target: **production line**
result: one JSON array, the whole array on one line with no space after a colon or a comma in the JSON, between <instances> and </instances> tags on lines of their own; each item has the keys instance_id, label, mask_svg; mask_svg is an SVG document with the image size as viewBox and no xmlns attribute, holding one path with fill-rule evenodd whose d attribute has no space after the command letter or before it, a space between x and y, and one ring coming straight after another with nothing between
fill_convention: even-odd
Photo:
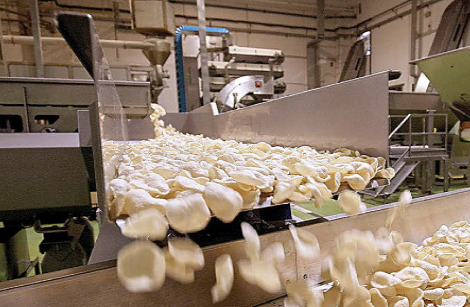
<instances>
[{"instance_id":1,"label":"production line","mask_svg":"<svg viewBox=\"0 0 470 307\"><path fill-rule=\"evenodd\" d=\"M160 31L142 24L141 1L135 1L134 28L150 37L141 47L156 72L149 82L114 82L90 14L57 12L56 26L94 81L1 78L0 111L8 114L4 134L0 134L0 160L9 161L1 184L9 188L0 190L1 208L0 217L12 240L28 225L45 234L41 245L46 254L43 271L52 273L0 283L0 302L6 306L61 306L69 299L73 305L192 306L267 306L271 300L286 297L285 306L384 306L406 300L409 306L466 304L470 277L465 270L466 224L454 222L469 220L470 191L466 189L448 192L451 178L449 130L458 120L457 139L466 140L468 129L467 75L468 46L415 61L438 92L390 92L390 81L400 77L396 71L380 72L275 99L270 98L285 91L285 85L275 80L283 76L283 51L231 46L224 28L206 28L213 33L211 51L222 61L209 61L207 76L200 67L202 85L187 76L198 70L198 45L177 46L178 102L180 113L166 113L157 103L168 74L162 68L170 53ZM436 174L442 175L444 193L413 199L404 192L399 202L365 209L361 197L384 198L394 194L412 173L422 192L430 191ZM371 244L376 263L361 269L362 254L357 249L344 259L353 260L354 272L349 277L339 273L343 260L335 262L341 237L351 244ZM303 201L317 206L330 197L348 214L323 216L310 212L314 219L303 221L293 216L290 209ZM427 260L424 251L437 259L443 282L432 280L429 266L414 263ZM410 277L401 271L423 266L428 280ZM440 228L447 237L441 241L426 240L423 247L413 247L410 242L419 245ZM89 218L96 213L100 230L95 244ZM196 40L197 27L185 27L176 36L186 33L189 43ZM61 264L49 259L69 253L75 256ZM406 246L408 260L403 265L395 259ZM459 231L458 240L443 230L442 224ZM195 246L194 259L188 260L189 242ZM397 265L391 269L378 269L388 260ZM19 278L22 270L30 271L35 262L11 275ZM61 226L42 226L47 223L61 223L68 221ZM164 35L173 34L165 22ZM180 254L176 253L177 243L183 241ZM387 284L379 279L386 270ZM447 250L434 253L429 246ZM459 244L451 253L448 244ZM434 297L436 287L443 294ZM204 94L209 94L209 103L205 103ZM306 253L301 244L310 244ZM164 6L165 16L172 10ZM72 90L78 95L63 95ZM90 192L97 195L92 202ZM310 290L321 284L320 290Z\"/></svg>"}]
</instances>

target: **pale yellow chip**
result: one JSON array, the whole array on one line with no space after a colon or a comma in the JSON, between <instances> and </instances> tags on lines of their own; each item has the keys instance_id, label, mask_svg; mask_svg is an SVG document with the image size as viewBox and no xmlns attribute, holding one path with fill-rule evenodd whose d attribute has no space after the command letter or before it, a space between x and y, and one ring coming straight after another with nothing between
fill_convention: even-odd
<instances>
[{"instance_id":1,"label":"pale yellow chip","mask_svg":"<svg viewBox=\"0 0 470 307\"><path fill-rule=\"evenodd\" d=\"M242 197L243 201L242 209L251 209L259 203L261 193L259 189L254 189L256 190L244 191L238 191Z\"/></svg>"},{"instance_id":2,"label":"pale yellow chip","mask_svg":"<svg viewBox=\"0 0 470 307\"><path fill-rule=\"evenodd\" d=\"M141 238L153 240L161 240L165 238L168 230L168 223L164 216L155 208L150 208L145 210L138 212L127 219L121 229L122 234L127 237L134 238Z\"/></svg>"},{"instance_id":3,"label":"pale yellow chip","mask_svg":"<svg viewBox=\"0 0 470 307\"><path fill-rule=\"evenodd\" d=\"M402 281L398 278L390 274L383 272L379 271L374 273L370 281L370 284L374 287L378 289L390 287L394 286L401 283Z\"/></svg>"},{"instance_id":4,"label":"pale yellow chip","mask_svg":"<svg viewBox=\"0 0 470 307\"><path fill-rule=\"evenodd\" d=\"M395 296L388 299L388 306L391 307L409 307L410 305L410 304L407 298L402 296Z\"/></svg>"},{"instance_id":5,"label":"pale yellow chip","mask_svg":"<svg viewBox=\"0 0 470 307\"><path fill-rule=\"evenodd\" d=\"M188 284L194 282L195 278L194 269L188 266L183 263L177 261L169 252L168 247L164 247L165 263L166 263L165 270L166 276L180 283L184 284Z\"/></svg>"},{"instance_id":6,"label":"pale yellow chip","mask_svg":"<svg viewBox=\"0 0 470 307\"><path fill-rule=\"evenodd\" d=\"M260 258L260 242L259 237L255 229L249 224L245 222L242 222L241 225L242 233L245 240L245 252L248 258L252 260L255 260Z\"/></svg>"},{"instance_id":7,"label":"pale yellow chip","mask_svg":"<svg viewBox=\"0 0 470 307\"><path fill-rule=\"evenodd\" d=\"M138 213L140 211L145 210L151 208L155 208L159 210L164 215L166 211L167 200L163 199L154 198L146 191L142 189L132 189L125 194L124 208L121 212L131 215Z\"/></svg>"},{"instance_id":8,"label":"pale yellow chip","mask_svg":"<svg viewBox=\"0 0 470 307\"><path fill-rule=\"evenodd\" d=\"M209 209L206 204L204 199L201 194L193 193L194 194L189 194L169 200L166 205L166 215L171 227L181 233L190 233L199 231L205 228L209 221L211 216Z\"/></svg>"},{"instance_id":9,"label":"pale yellow chip","mask_svg":"<svg viewBox=\"0 0 470 307\"><path fill-rule=\"evenodd\" d=\"M412 280L420 280L426 282L430 281L429 277L424 269L423 269L419 267L406 267L398 272L393 274L396 278L398 278L403 281Z\"/></svg>"},{"instance_id":10,"label":"pale yellow chip","mask_svg":"<svg viewBox=\"0 0 470 307\"><path fill-rule=\"evenodd\" d=\"M386 228L390 230L394 221L398 215L403 215L405 210L405 207L410 204L412 200L411 194L407 189L400 194L398 205L390 209L386 221Z\"/></svg>"},{"instance_id":11,"label":"pale yellow chip","mask_svg":"<svg viewBox=\"0 0 470 307\"><path fill-rule=\"evenodd\" d=\"M356 290L354 295L350 295L346 294L344 296L342 302L343 307L374 307L371 303L371 295L369 291L365 287L361 286L356 286Z\"/></svg>"},{"instance_id":12,"label":"pale yellow chip","mask_svg":"<svg viewBox=\"0 0 470 307\"><path fill-rule=\"evenodd\" d=\"M243 200L240 194L234 190L228 187L212 182L208 182L205 186L204 198L207 205L217 218L223 222L226 223L232 222L238 214L241 209L243 204Z\"/></svg>"},{"instance_id":13,"label":"pale yellow chip","mask_svg":"<svg viewBox=\"0 0 470 307\"><path fill-rule=\"evenodd\" d=\"M198 183L192 179L182 176L176 176L175 178L168 181L170 186L171 190L183 191L188 190L193 191L199 193L204 193L205 188L204 187L204 186Z\"/></svg>"},{"instance_id":14,"label":"pale yellow chip","mask_svg":"<svg viewBox=\"0 0 470 307\"><path fill-rule=\"evenodd\" d=\"M392 259L396 264L404 266L408 266L411 260L411 254L410 256L411 251L415 250L417 246L415 244L408 242L403 242L405 243L400 243L396 245L395 249L392 251L391 256Z\"/></svg>"},{"instance_id":15,"label":"pale yellow chip","mask_svg":"<svg viewBox=\"0 0 470 307\"><path fill-rule=\"evenodd\" d=\"M359 282L357 274L356 269L353 263L350 259L346 259L340 262L330 263L329 272L333 280L337 281L343 292L348 295L353 296L356 294L357 286L359 286Z\"/></svg>"},{"instance_id":16,"label":"pale yellow chip","mask_svg":"<svg viewBox=\"0 0 470 307\"><path fill-rule=\"evenodd\" d=\"M374 307L388 307L388 303L386 298L382 295L378 289L374 288L373 288L369 290L369 291L371 295L371 302Z\"/></svg>"},{"instance_id":17,"label":"pale yellow chip","mask_svg":"<svg viewBox=\"0 0 470 307\"><path fill-rule=\"evenodd\" d=\"M366 207L364 203L362 202L360 196L355 192L350 190L346 190L342 192L341 193L338 198L338 205L346 214L351 215L356 215L362 212L366 212Z\"/></svg>"},{"instance_id":18,"label":"pale yellow chip","mask_svg":"<svg viewBox=\"0 0 470 307\"><path fill-rule=\"evenodd\" d=\"M444 294L444 290L441 288L433 288L435 289L424 290L424 297L426 300L435 301L436 301L442 298Z\"/></svg>"},{"instance_id":19,"label":"pale yellow chip","mask_svg":"<svg viewBox=\"0 0 470 307\"><path fill-rule=\"evenodd\" d=\"M267 261L252 259L253 260L243 259L238 262L239 272L243 279L249 283L258 286L265 291L269 293L278 293L281 289L281 283L279 275L274 263Z\"/></svg>"},{"instance_id":20,"label":"pale yellow chip","mask_svg":"<svg viewBox=\"0 0 470 307\"><path fill-rule=\"evenodd\" d=\"M262 260L275 263L276 265L280 265L284 262L285 258L285 252L283 244L279 242L275 242L273 243L272 243L263 250L261 251L261 255L260 257Z\"/></svg>"},{"instance_id":21,"label":"pale yellow chip","mask_svg":"<svg viewBox=\"0 0 470 307\"><path fill-rule=\"evenodd\" d=\"M163 285L165 278L165 259L164 254L158 246L149 241L135 241L120 250L117 256L117 276L126 289L131 292L149 292L158 290Z\"/></svg>"},{"instance_id":22,"label":"pale yellow chip","mask_svg":"<svg viewBox=\"0 0 470 307\"><path fill-rule=\"evenodd\" d=\"M311 232L300 228L296 228L293 224L289 225L289 229L293 238L296 251L299 257L312 260L317 258L320 254L320 248L317 237Z\"/></svg>"},{"instance_id":23,"label":"pale yellow chip","mask_svg":"<svg viewBox=\"0 0 470 307\"><path fill-rule=\"evenodd\" d=\"M169 252L174 259L178 262L183 264L195 270L199 270L203 268L205 263L202 249L194 242L186 237L184 238L177 238L168 240L168 246Z\"/></svg>"},{"instance_id":24,"label":"pale yellow chip","mask_svg":"<svg viewBox=\"0 0 470 307\"><path fill-rule=\"evenodd\" d=\"M236 170L238 171L233 171L229 173L230 176L238 182L241 183L252 186L264 186L265 184L263 180L258 176L256 176L256 173L252 171L246 170Z\"/></svg>"},{"instance_id":25,"label":"pale yellow chip","mask_svg":"<svg viewBox=\"0 0 470 307\"><path fill-rule=\"evenodd\" d=\"M213 303L221 302L221 301L225 300L230 293L233 285L234 279L234 274L233 265L231 257L227 254L223 254L217 258L215 264L216 284L212 287L211 292Z\"/></svg>"},{"instance_id":26,"label":"pale yellow chip","mask_svg":"<svg viewBox=\"0 0 470 307\"><path fill-rule=\"evenodd\" d=\"M110 181L109 186L110 193L113 198L111 204L110 212L113 217L117 217L123 214L128 214L124 210L125 200L125 196L129 188L129 184L125 180L121 179L114 179Z\"/></svg>"},{"instance_id":27,"label":"pale yellow chip","mask_svg":"<svg viewBox=\"0 0 470 307\"><path fill-rule=\"evenodd\" d=\"M352 189L357 190L362 190L366 188L367 184L366 180L361 176L358 174L351 174L353 175L348 175L343 177L343 180L348 183L348 184Z\"/></svg>"},{"instance_id":28,"label":"pale yellow chip","mask_svg":"<svg viewBox=\"0 0 470 307\"><path fill-rule=\"evenodd\" d=\"M296 186L290 183L286 182L280 182L275 185L274 192L274 196L272 200L273 203L278 204L279 204L289 199L289 198L294 192L296 188Z\"/></svg>"},{"instance_id":29,"label":"pale yellow chip","mask_svg":"<svg viewBox=\"0 0 470 307\"><path fill-rule=\"evenodd\" d=\"M286 283L286 291L288 296L287 305L285 302L285 306L297 306L295 305L302 306L321 306L324 299L323 294L320 290L311 287L304 281L291 281L288 283Z\"/></svg>"},{"instance_id":30,"label":"pale yellow chip","mask_svg":"<svg viewBox=\"0 0 470 307\"><path fill-rule=\"evenodd\" d=\"M437 304L437 306L442 307L461 307L465 306L466 300L467 300L465 296L454 296L447 298L443 298L441 303L439 304Z\"/></svg>"},{"instance_id":31,"label":"pale yellow chip","mask_svg":"<svg viewBox=\"0 0 470 307\"><path fill-rule=\"evenodd\" d=\"M376 232L375 236L377 247L378 250L380 254L386 254L390 253L393 249L395 245L394 239L393 238L389 230L383 227L382 227Z\"/></svg>"},{"instance_id":32,"label":"pale yellow chip","mask_svg":"<svg viewBox=\"0 0 470 307\"><path fill-rule=\"evenodd\" d=\"M341 291L340 287L337 286L333 286L325 292L324 293L324 298L323 302L322 307L336 307L340 304L341 298ZM385 306L375 306L378 307L387 307L387 305L383 305Z\"/></svg>"}]
</instances>

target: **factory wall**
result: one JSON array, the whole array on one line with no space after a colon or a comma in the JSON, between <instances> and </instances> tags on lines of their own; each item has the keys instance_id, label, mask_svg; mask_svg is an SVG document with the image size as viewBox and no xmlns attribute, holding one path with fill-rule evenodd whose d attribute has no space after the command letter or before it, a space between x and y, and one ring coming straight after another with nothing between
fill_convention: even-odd
<instances>
[{"instance_id":1,"label":"factory wall","mask_svg":"<svg viewBox=\"0 0 470 307\"><path fill-rule=\"evenodd\" d=\"M286 73L282 80L288 85L285 95L299 92L307 89L307 71L306 46L315 36L316 19L312 18L277 14L207 7L206 12L209 26L228 28L232 32L233 43L240 46L279 49L285 53L285 61L283 65ZM342 61L347 53L350 43L346 41L327 40L322 43L321 47L322 85L330 84L337 81L342 65ZM112 13L96 12L91 12L94 17L99 34L102 39L141 40L145 37L130 30L119 30L116 38L114 28L114 24L108 16ZM106 47L105 52L110 65L129 65L144 66L148 65L147 59L143 56L139 50L118 50ZM174 55L172 54L164 67L169 71L168 88L163 91L160 97L160 101L169 112L177 111L177 100ZM44 46L44 62L51 64L79 64L78 60L66 46ZM197 25L197 11L194 5L173 3L177 25ZM14 45L6 45L3 52L8 62L23 62L27 60L21 51L22 46ZM4 33L14 35L19 34L18 23L12 22L7 22L13 15L2 12L3 27ZM34 68L21 66L14 69L14 76L34 76ZM52 22L51 15L55 8L52 3L43 3L42 7L47 13L41 16L42 20ZM52 70L46 71L46 77L54 77L67 78L66 69ZM337 19L326 19L326 28L334 28L340 25L343 20ZM59 33L51 33L46 29L42 29L42 36L59 36ZM88 77L83 69L76 68L77 74L83 78ZM84 1L79 4L92 6L94 2ZM121 71L115 70L115 79L119 79ZM128 4L123 1L121 8L128 8ZM121 18L128 19L129 15L123 14ZM218 21L211 21L215 16ZM28 61L33 64L31 56ZM173 43L173 38L167 39ZM60 1L65 3L73 1Z\"/></svg>"},{"instance_id":2,"label":"factory wall","mask_svg":"<svg viewBox=\"0 0 470 307\"><path fill-rule=\"evenodd\" d=\"M331 30L340 27L352 27L359 24L360 28L353 28L347 34L362 32L358 29L372 27L371 36L371 73L394 68L403 72L401 78L391 84L403 84L403 90L412 90L414 79L410 74L411 18L409 14L375 28L375 25L410 9L411 1L405 3L401 0L376 1L372 0L357 0L357 18L326 18L326 36L330 39L322 41L320 59L321 73L321 85L334 84L338 79L347 53L356 37L339 37ZM208 26L225 27L231 31L234 44L241 46L280 49L285 53L285 76L282 80L288 85L285 95L307 90L307 76L313 67L308 67L306 54L307 44L313 40L316 34L317 19L296 15L285 15L253 11L222 8L206 7ZM441 0L425 6L418 11L418 29L416 58L427 55L444 10L452 0ZM116 36L113 22L109 12L92 11L100 37L104 39L141 40L145 37L130 30L119 29ZM147 66L148 62L139 50L118 50L108 47L105 51L110 64L116 66ZM171 77L168 81L168 88L163 91L160 100L165 107L172 112L177 110L176 84L174 56L173 53L165 66ZM44 62L52 64L72 64L79 65L78 60L66 46L44 46ZM177 25L197 25L196 5L173 3ZM32 64L33 57L26 58L21 46L6 45L3 51L5 58L10 62L23 62L27 60ZM14 15L2 12L3 32L7 34L20 34L18 22L7 22L18 18ZM50 22L53 11L58 9L53 2L45 2L40 4L43 12L41 17L43 21ZM34 76L34 69L25 67L16 67L14 71L15 75ZM47 77L68 77L65 69L46 70ZM59 33L52 33L46 28L42 28L42 36L59 36ZM86 78L86 73L81 68L76 68L76 75ZM123 78L123 70L115 69L115 79ZM79 3L84 6L98 5L94 2L86 0ZM129 24L129 14L123 13L120 17ZM121 9L128 9L128 2L122 2ZM423 5L431 0L419 0L418 4ZM64 0L60 3L74 3L70 0ZM101 1L100 6L109 4ZM168 38L172 43L174 39Z\"/></svg>"},{"instance_id":3,"label":"factory wall","mask_svg":"<svg viewBox=\"0 0 470 307\"><path fill-rule=\"evenodd\" d=\"M403 84L403 90L407 91L411 91L415 80L410 74L411 36L411 15L409 14L396 20L385 24L371 31L371 68L372 72L376 72L391 69L396 69L402 72L401 78L390 83L394 85ZM418 11L418 21L416 45L416 58L427 56L442 15L445 9L452 1L450 0L443 0L431 5L426 6ZM390 0L386 1L366 0L359 0L360 6L360 12L358 15L357 23L362 22L403 2L402 0ZM390 12L378 17L372 22L365 24L368 26L381 22L411 8L411 1L404 6L396 9L394 12ZM422 4L428 1L418 1L418 4Z\"/></svg>"}]
</instances>

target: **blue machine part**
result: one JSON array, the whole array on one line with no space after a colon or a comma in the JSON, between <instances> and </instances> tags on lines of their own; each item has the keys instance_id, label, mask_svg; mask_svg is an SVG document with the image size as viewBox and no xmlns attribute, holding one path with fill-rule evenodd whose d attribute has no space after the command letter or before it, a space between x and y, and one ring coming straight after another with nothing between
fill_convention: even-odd
<instances>
[{"instance_id":1,"label":"blue machine part","mask_svg":"<svg viewBox=\"0 0 470 307\"><path fill-rule=\"evenodd\" d=\"M176 31L175 38L175 56L176 68L177 84L177 88L179 107L179 112L187 112L186 105L185 85L184 76L183 51L183 44L182 40L183 32L199 32L199 26L188 26L184 25L179 27ZM224 28L206 27L206 33L211 33L230 34L229 30Z\"/></svg>"}]
</instances>

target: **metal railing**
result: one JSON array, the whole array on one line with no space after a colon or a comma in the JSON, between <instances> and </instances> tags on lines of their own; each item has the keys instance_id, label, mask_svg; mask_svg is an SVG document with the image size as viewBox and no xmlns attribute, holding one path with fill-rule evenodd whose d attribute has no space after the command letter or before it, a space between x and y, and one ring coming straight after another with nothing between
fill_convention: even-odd
<instances>
[{"instance_id":1,"label":"metal railing","mask_svg":"<svg viewBox=\"0 0 470 307\"><path fill-rule=\"evenodd\" d=\"M433 143L434 136L445 136L443 141L444 145L436 148L443 148L447 155L448 147L448 114L436 113L431 112L426 114L418 114L396 115L389 115L390 124L393 118L403 118L388 136L390 142L394 136L408 136L408 154L410 154L412 146L428 146L428 148L433 148L435 144ZM439 117L444 118L445 123L444 127L444 131L435 131L434 119ZM413 131L413 119L421 119L422 131ZM404 127L408 128L406 132L398 132ZM422 137L421 142L417 141L417 137Z\"/></svg>"}]
</instances>

